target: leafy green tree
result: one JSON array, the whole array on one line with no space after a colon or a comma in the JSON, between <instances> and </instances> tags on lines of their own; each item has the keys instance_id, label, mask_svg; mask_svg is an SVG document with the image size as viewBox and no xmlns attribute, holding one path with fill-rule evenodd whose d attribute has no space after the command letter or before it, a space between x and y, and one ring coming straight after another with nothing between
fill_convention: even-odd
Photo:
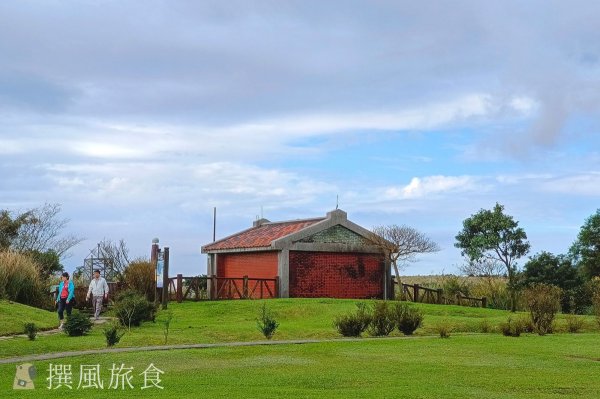
<instances>
[{"instance_id":1,"label":"leafy green tree","mask_svg":"<svg viewBox=\"0 0 600 399\"><path fill-rule=\"evenodd\" d=\"M463 229L457 234L455 246L461 250L461 254L466 257L472 262L480 262L485 259L500 262L506 269L508 280L508 287L511 292L511 310L516 311L516 294L517 260L528 253L530 246L525 232L512 217L503 213L504 207L497 203L491 211L483 209L463 221Z\"/></svg>"},{"instance_id":2,"label":"leafy green tree","mask_svg":"<svg viewBox=\"0 0 600 399\"><path fill-rule=\"evenodd\" d=\"M600 209L599 209L586 220L580 231L576 240L571 247L569 253L576 264L582 271L585 276L589 279L600 276Z\"/></svg>"},{"instance_id":3,"label":"leafy green tree","mask_svg":"<svg viewBox=\"0 0 600 399\"><path fill-rule=\"evenodd\" d=\"M14 241L18 236L20 228L29 221L31 214L28 212L24 213L15 217L11 215L10 211L6 210L0 210L0 251L6 250L10 248Z\"/></svg>"},{"instance_id":4,"label":"leafy green tree","mask_svg":"<svg viewBox=\"0 0 600 399\"><path fill-rule=\"evenodd\" d=\"M587 296L584 292L584 281L578 269L566 255L555 255L549 252L543 251L533 256L524 266L522 283L527 287L537 284L544 284L557 286L562 289L561 305L563 312L581 312L587 303Z\"/></svg>"},{"instance_id":5,"label":"leafy green tree","mask_svg":"<svg viewBox=\"0 0 600 399\"><path fill-rule=\"evenodd\" d=\"M64 271L64 266L60 263L60 259L58 255L54 250L50 250L43 252L35 250L26 253L34 262L38 267L41 277L45 279L60 272Z\"/></svg>"}]
</instances>

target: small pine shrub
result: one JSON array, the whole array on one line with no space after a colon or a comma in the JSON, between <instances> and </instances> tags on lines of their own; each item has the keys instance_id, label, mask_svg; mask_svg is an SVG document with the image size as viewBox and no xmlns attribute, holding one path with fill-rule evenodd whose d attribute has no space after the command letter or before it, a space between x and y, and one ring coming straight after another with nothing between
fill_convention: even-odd
<instances>
[{"instance_id":1,"label":"small pine shrub","mask_svg":"<svg viewBox=\"0 0 600 399\"><path fill-rule=\"evenodd\" d=\"M577 333L582 329L584 325L584 319L573 314L567 314L565 317L567 327L567 331L570 333Z\"/></svg>"},{"instance_id":2,"label":"small pine shrub","mask_svg":"<svg viewBox=\"0 0 600 399\"><path fill-rule=\"evenodd\" d=\"M157 311L157 307L154 303L150 302L141 294L134 290L125 290L117 298L114 307L114 311L121 325L131 328L131 326L139 326L144 321L154 321Z\"/></svg>"},{"instance_id":3,"label":"small pine shrub","mask_svg":"<svg viewBox=\"0 0 600 399\"><path fill-rule=\"evenodd\" d=\"M259 316L257 319L257 328L267 339L271 339L275 332L279 326L279 324L271 314L267 308L265 303L263 303Z\"/></svg>"},{"instance_id":4,"label":"small pine shrub","mask_svg":"<svg viewBox=\"0 0 600 399\"><path fill-rule=\"evenodd\" d=\"M394 318L395 324L400 332L401 332L405 335L412 335L416 329L420 327L422 323L423 319L423 315L422 311L405 303L400 302L395 304L394 308L392 310L392 314Z\"/></svg>"},{"instance_id":5,"label":"small pine shrub","mask_svg":"<svg viewBox=\"0 0 600 399\"><path fill-rule=\"evenodd\" d=\"M173 317L173 314L171 310L167 310L165 314L161 321L162 327L163 327L164 345L166 345L168 341L168 338L170 329L170 325L172 321Z\"/></svg>"},{"instance_id":6,"label":"small pine shrub","mask_svg":"<svg viewBox=\"0 0 600 399\"><path fill-rule=\"evenodd\" d=\"M83 314L78 311L74 311L69 317L68 315L66 321L64 324L64 332L70 336L81 336L87 334L91 329L93 324L87 315Z\"/></svg>"},{"instance_id":7,"label":"small pine shrub","mask_svg":"<svg viewBox=\"0 0 600 399\"><path fill-rule=\"evenodd\" d=\"M372 309L372 313L371 322L368 328L369 333L374 336L387 336L395 329L396 325L392 309L388 306L388 302L384 301L377 301L373 303Z\"/></svg>"},{"instance_id":8,"label":"small pine shrub","mask_svg":"<svg viewBox=\"0 0 600 399\"><path fill-rule=\"evenodd\" d=\"M32 341L36 339L37 334L38 330L37 326L33 323L29 322L30 323L25 323L24 327L24 331L26 335L27 333L28 339Z\"/></svg>"},{"instance_id":9,"label":"small pine shrub","mask_svg":"<svg viewBox=\"0 0 600 399\"><path fill-rule=\"evenodd\" d=\"M125 333L125 331L121 331L121 326L118 324L112 323L103 329L106 340L107 347L111 347L117 344Z\"/></svg>"},{"instance_id":10,"label":"small pine shrub","mask_svg":"<svg viewBox=\"0 0 600 399\"><path fill-rule=\"evenodd\" d=\"M562 294L562 290L558 287L545 284L535 284L525 290L524 294L534 328L539 335L544 335L553 331L553 324L556 313L560 310L560 301Z\"/></svg>"},{"instance_id":11,"label":"small pine shrub","mask_svg":"<svg viewBox=\"0 0 600 399\"><path fill-rule=\"evenodd\" d=\"M334 320L333 325L341 335L347 337L360 337L363 332L367 329L371 322L372 317L365 303L356 303L357 308L356 312L338 316Z\"/></svg>"}]
</instances>

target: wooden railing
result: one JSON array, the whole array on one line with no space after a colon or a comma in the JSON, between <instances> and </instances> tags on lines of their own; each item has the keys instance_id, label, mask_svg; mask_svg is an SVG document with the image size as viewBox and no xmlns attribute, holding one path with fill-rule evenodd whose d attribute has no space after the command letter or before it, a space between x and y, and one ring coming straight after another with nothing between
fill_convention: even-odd
<instances>
[{"instance_id":1,"label":"wooden railing","mask_svg":"<svg viewBox=\"0 0 600 399\"><path fill-rule=\"evenodd\" d=\"M278 298L279 277L271 278L251 278L247 276L233 278L229 277L206 276L186 277L179 274L175 277L169 279L169 297L173 297L178 302L185 300L196 300L241 299L259 299Z\"/></svg>"},{"instance_id":2,"label":"wooden railing","mask_svg":"<svg viewBox=\"0 0 600 399\"><path fill-rule=\"evenodd\" d=\"M455 298L449 298L444 295L443 289L434 289L422 286L418 284L409 284L401 283L400 294L403 299L409 301L436 304L455 304L464 306L483 307L483 308L487 307L487 297L477 298L465 296L460 293L457 294ZM394 287L393 293L395 292L395 288L398 284L393 276L392 278L392 287Z\"/></svg>"}]
</instances>

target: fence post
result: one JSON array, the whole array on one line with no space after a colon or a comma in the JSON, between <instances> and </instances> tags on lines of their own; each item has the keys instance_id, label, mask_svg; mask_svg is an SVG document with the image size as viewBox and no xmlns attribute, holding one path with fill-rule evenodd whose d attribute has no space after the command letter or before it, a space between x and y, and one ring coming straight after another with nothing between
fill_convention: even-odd
<instances>
[{"instance_id":1,"label":"fence post","mask_svg":"<svg viewBox=\"0 0 600 399\"><path fill-rule=\"evenodd\" d=\"M437 289L437 302L438 304L442 304L443 289L439 288L441 289Z\"/></svg>"},{"instance_id":2,"label":"fence post","mask_svg":"<svg viewBox=\"0 0 600 399\"><path fill-rule=\"evenodd\" d=\"M178 303L181 303L183 299L183 292L182 294L183 287L182 274L177 274L177 284L176 295L176 299Z\"/></svg>"},{"instance_id":3,"label":"fence post","mask_svg":"<svg viewBox=\"0 0 600 399\"><path fill-rule=\"evenodd\" d=\"M482 307L483 308L487 308L487 297L482 297L481 301Z\"/></svg>"},{"instance_id":4,"label":"fence post","mask_svg":"<svg viewBox=\"0 0 600 399\"><path fill-rule=\"evenodd\" d=\"M414 302L419 302L419 284L414 284Z\"/></svg>"},{"instance_id":5,"label":"fence post","mask_svg":"<svg viewBox=\"0 0 600 399\"><path fill-rule=\"evenodd\" d=\"M248 285L248 275L244 275L243 278L243 285L242 294L244 299L248 299L249 294Z\"/></svg>"},{"instance_id":6,"label":"fence post","mask_svg":"<svg viewBox=\"0 0 600 399\"><path fill-rule=\"evenodd\" d=\"M210 299L212 300L217 299L217 286L216 275L212 275L211 277L210 275L211 292Z\"/></svg>"}]
</instances>

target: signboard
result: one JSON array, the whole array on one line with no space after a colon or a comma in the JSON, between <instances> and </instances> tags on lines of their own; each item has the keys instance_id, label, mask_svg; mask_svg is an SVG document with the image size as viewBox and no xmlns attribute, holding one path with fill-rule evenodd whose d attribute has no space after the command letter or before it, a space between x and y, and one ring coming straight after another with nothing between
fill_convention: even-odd
<instances>
[{"instance_id":1,"label":"signboard","mask_svg":"<svg viewBox=\"0 0 600 399\"><path fill-rule=\"evenodd\" d=\"M159 289L163 287L163 278L164 260L160 256L156 264L156 285Z\"/></svg>"}]
</instances>

